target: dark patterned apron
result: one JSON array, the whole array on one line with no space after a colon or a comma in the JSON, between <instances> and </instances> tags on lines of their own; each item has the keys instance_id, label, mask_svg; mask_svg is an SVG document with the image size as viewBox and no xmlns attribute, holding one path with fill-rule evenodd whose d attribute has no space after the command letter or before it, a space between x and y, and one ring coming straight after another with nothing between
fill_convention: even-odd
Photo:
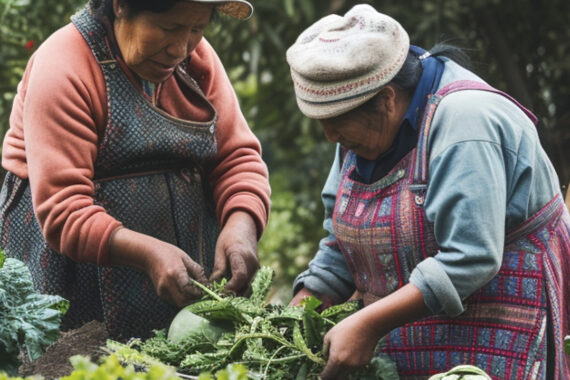
<instances>
[{"instance_id":1,"label":"dark patterned apron","mask_svg":"<svg viewBox=\"0 0 570 380\"><path fill-rule=\"evenodd\" d=\"M382 349L397 363L401 379L423 379L461 364L473 364L485 370L494 379L565 379L569 377L568 361L563 351L563 335L568 332L569 315L570 233L570 217L560 195L558 195L535 215L507 234L502 265L498 274L486 285L464 301L465 312L457 317L437 316L429 317L389 332ZM487 90L507 95L477 82L460 81L448 85L430 98L421 127L418 145L385 177L369 185L358 182L351 176L355 170L356 156L352 151L346 154L341 173L341 179L333 217L334 231L357 288L362 293L382 298L408 283L411 272L420 261L437 254L438 247L433 234L433 226L426 220L423 206L427 185L428 156L426 144L434 112L442 97L452 92L467 89ZM535 123L535 118L523 108Z\"/></svg>"},{"instance_id":2,"label":"dark patterned apron","mask_svg":"<svg viewBox=\"0 0 570 380\"><path fill-rule=\"evenodd\" d=\"M180 66L175 75L201 98L211 112L211 120L207 122L191 122L175 118L152 106L127 78L108 46L105 28L91 15L91 10L87 7L72 17L72 21L84 37L101 67L106 81L108 108L108 120L104 136L101 140L95 165L95 203L101 206L127 228L152 236L180 247L209 273L213 265L215 245L219 231L211 192L208 188L208 167L218 150L215 135L216 112L195 83ZM146 274L127 267L98 267L92 264L76 263L49 248L33 212L28 181L8 173L1 195L2 218L1 243L8 256L23 260L30 267L37 290L43 293L58 294L71 301L71 307L64 320L63 329L75 328L90 320L104 320L111 337L117 339L150 336L153 329L166 328L178 310L157 297L153 284Z\"/></svg>"}]
</instances>

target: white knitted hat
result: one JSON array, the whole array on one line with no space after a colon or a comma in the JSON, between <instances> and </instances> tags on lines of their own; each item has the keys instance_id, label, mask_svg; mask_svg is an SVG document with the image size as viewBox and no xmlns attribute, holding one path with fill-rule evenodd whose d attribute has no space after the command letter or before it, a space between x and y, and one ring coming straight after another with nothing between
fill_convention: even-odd
<instances>
[{"instance_id":1,"label":"white knitted hat","mask_svg":"<svg viewBox=\"0 0 570 380\"><path fill-rule=\"evenodd\" d=\"M357 107L371 98L396 75L402 66L408 53L409 45L409 36L400 24L392 18L378 12L371 5L361 4L355 6L342 17L338 15L330 15L321 19L301 33L296 41L287 51L287 62L289 63L298 105L301 111L310 118L321 119L337 116Z\"/></svg>"}]
</instances>

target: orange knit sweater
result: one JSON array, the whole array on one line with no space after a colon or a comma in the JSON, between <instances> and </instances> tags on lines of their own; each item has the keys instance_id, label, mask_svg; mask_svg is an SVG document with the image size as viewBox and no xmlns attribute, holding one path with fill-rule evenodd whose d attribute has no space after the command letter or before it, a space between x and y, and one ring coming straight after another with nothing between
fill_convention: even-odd
<instances>
[{"instance_id":1,"label":"orange knit sweater","mask_svg":"<svg viewBox=\"0 0 570 380\"><path fill-rule=\"evenodd\" d=\"M122 223L108 215L102 207L95 205L93 199L94 189L93 176L99 141L103 137L107 118L107 102L105 84L101 70L91 51L77 29L70 24L57 31L42 44L30 59L17 91L10 119L10 126L3 143L2 166L22 178L30 181L34 210L48 244L54 249L78 262L92 262L103 266L109 263L109 237ZM259 236L265 227L270 207L270 192L267 169L261 158L261 145L247 125L230 82L218 57L204 38L191 54L190 75L196 79L202 90L217 109L219 116L217 128L218 151L210 178L219 221L222 225L233 211L242 210L249 212L256 222ZM209 115L207 110L198 108L177 84L175 77L171 77L161 85L156 105L173 116L187 120L206 121ZM135 81L132 73L120 62L126 73Z\"/></svg>"}]
</instances>

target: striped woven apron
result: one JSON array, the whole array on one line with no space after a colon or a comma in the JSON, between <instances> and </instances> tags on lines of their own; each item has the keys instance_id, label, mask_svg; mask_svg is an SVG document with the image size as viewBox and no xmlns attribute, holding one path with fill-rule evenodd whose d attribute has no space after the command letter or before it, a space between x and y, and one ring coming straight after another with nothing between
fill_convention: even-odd
<instances>
[{"instance_id":1,"label":"striped woven apron","mask_svg":"<svg viewBox=\"0 0 570 380\"><path fill-rule=\"evenodd\" d=\"M426 379L430 375L448 370L458 364L474 364L489 373L493 379L569 379L568 360L563 351L563 335L568 332L570 293L568 276L570 272L570 216L559 194L537 213L507 234L502 263L499 273L487 284L464 301L466 311L457 317L432 316L391 331L387 336L381 349L395 361L402 379ZM333 216L334 231L357 288L363 294L378 297L386 296L408 283L411 272L419 262L439 252L433 233L433 227L426 219L423 206L427 185L428 156L426 146L433 114L442 97L450 93L466 89L485 90L507 95L478 82L461 81L450 84L431 97L426 108L417 146L383 178L371 184L364 184L352 179L356 161L355 153L349 151L346 155L341 172L341 179ZM536 122L535 118L523 108L526 113Z\"/></svg>"},{"instance_id":2,"label":"striped woven apron","mask_svg":"<svg viewBox=\"0 0 570 380\"><path fill-rule=\"evenodd\" d=\"M94 201L128 228L157 238L180 247L209 273L212 267L218 228L213 201L208 188L208 164L213 160L217 150L215 134L216 112L195 83L180 66L177 70L178 79L199 96L212 115L209 122L191 122L175 118L154 107L133 85L124 73L107 45L106 29L94 18L88 6L72 17L73 22L89 45L103 72L106 84L108 105L107 126L99 147L95 165L95 188ZM28 181L9 173L2 190L1 202L2 212L0 241L8 256L22 260L29 266L37 290L43 293L58 294L71 301L71 306L63 321L62 329L75 328L90 320L104 320L111 337L117 339L127 339L131 337L149 337L153 330L167 327L178 310L159 298L150 279L146 274L127 267L98 267L92 264L77 263L49 248L34 215Z\"/></svg>"}]
</instances>

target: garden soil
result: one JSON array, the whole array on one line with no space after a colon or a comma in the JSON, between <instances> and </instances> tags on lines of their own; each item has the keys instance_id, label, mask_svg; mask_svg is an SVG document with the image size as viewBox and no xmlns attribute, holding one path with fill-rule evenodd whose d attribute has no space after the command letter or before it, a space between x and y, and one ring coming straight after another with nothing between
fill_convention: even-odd
<instances>
[{"instance_id":1,"label":"garden soil","mask_svg":"<svg viewBox=\"0 0 570 380\"><path fill-rule=\"evenodd\" d=\"M41 375L45 380L55 379L70 375L73 369L69 361L70 356L79 355L89 356L93 362L97 362L100 357L105 354L101 349L105 344L108 338L108 334L103 323L93 321L87 323L78 329L62 332L61 337L47 349L45 353L39 358L33 362L29 363L24 363L19 369L20 376L24 376Z\"/></svg>"}]
</instances>

